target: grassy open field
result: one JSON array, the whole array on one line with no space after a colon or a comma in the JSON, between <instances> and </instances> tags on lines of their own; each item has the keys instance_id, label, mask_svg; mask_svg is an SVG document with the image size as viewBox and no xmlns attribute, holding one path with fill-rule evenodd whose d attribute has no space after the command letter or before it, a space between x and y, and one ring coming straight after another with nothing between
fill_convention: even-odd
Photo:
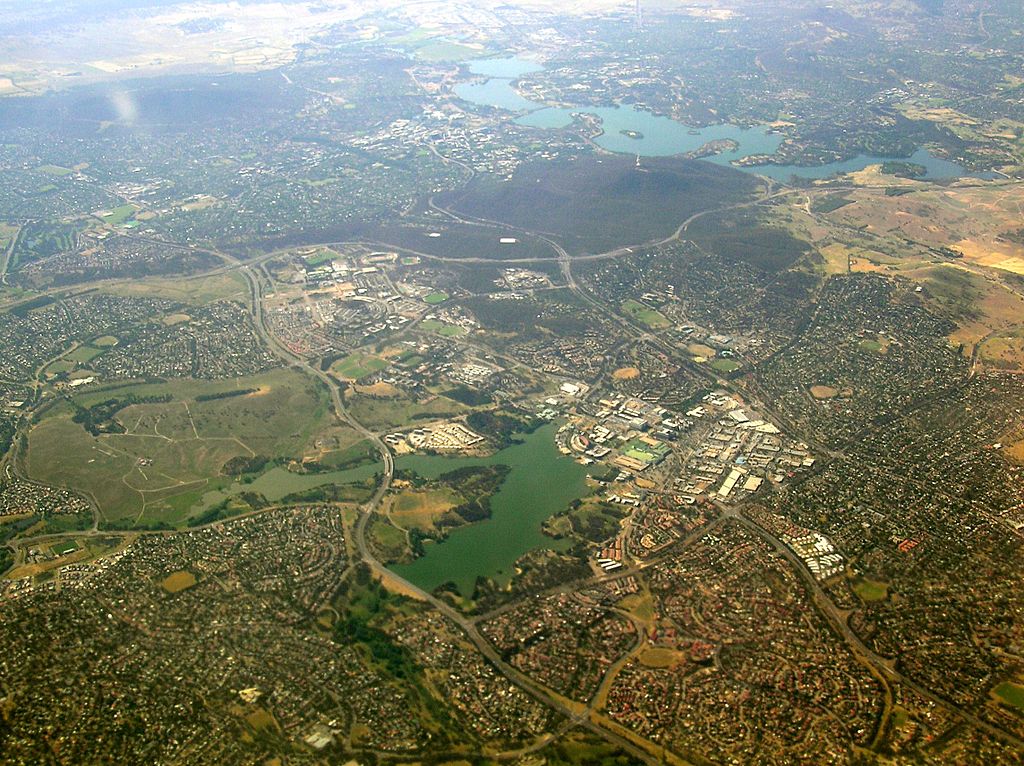
<instances>
[{"instance_id":1,"label":"grassy open field","mask_svg":"<svg viewBox=\"0 0 1024 766\"><path fill-rule=\"evenodd\" d=\"M76 369L77 365L76 363L68 359L58 359L48 365L45 369L46 374L51 375L63 373L68 373Z\"/></svg>"},{"instance_id":2,"label":"grassy open field","mask_svg":"<svg viewBox=\"0 0 1024 766\"><path fill-rule=\"evenodd\" d=\"M369 527L368 534L370 545L386 560L396 560L408 554L408 538L406 532L398 528L379 515L374 515Z\"/></svg>"},{"instance_id":3,"label":"grassy open field","mask_svg":"<svg viewBox=\"0 0 1024 766\"><path fill-rule=\"evenodd\" d=\"M30 476L43 482L70 487L93 497L105 522L118 524L183 523L203 494L231 482L220 471L230 458L261 456L287 458L301 456L330 425L327 395L296 371L280 370L250 378L212 382L185 381L127 386L87 392L74 400L83 408L113 398L171 395L171 402L130 405L115 416L126 432L92 435L72 420L70 407L56 408L29 433L28 468ZM195 397L245 388L258 389L256 394L201 401Z\"/></svg>"},{"instance_id":4,"label":"grassy open field","mask_svg":"<svg viewBox=\"0 0 1024 766\"><path fill-rule=\"evenodd\" d=\"M235 270L214 275L191 278L148 278L144 280L132 280L105 287L103 291L119 295L169 299L188 304L205 304L225 299L247 300L249 293L244 277Z\"/></svg>"},{"instance_id":5,"label":"grassy open field","mask_svg":"<svg viewBox=\"0 0 1024 766\"><path fill-rule=\"evenodd\" d=\"M51 547L51 551L58 556L63 556L78 550L78 543L73 540L68 540L52 544Z\"/></svg>"},{"instance_id":6,"label":"grassy open field","mask_svg":"<svg viewBox=\"0 0 1024 766\"><path fill-rule=\"evenodd\" d=\"M1022 228L1020 212L1024 199L1024 190L1017 184L992 183L983 185L941 186L930 184L911 184L912 192L896 196L887 195L882 188L858 189L848 193L851 203L829 213L828 217L832 220L882 236L894 236L932 248L947 247L960 252L966 261L1015 273L1024 273L1024 245L1011 236Z\"/></svg>"},{"instance_id":7,"label":"grassy open field","mask_svg":"<svg viewBox=\"0 0 1024 766\"><path fill-rule=\"evenodd\" d=\"M852 585L853 590L860 598L866 602L882 601L888 597L888 587L885 583L864 578L858 578Z\"/></svg>"},{"instance_id":8,"label":"grassy open field","mask_svg":"<svg viewBox=\"0 0 1024 766\"><path fill-rule=\"evenodd\" d=\"M38 171L49 175L59 177L68 175L74 172L72 169L61 166L50 164L45 164L37 168Z\"/></svg>"},{"instance_id":9,"label":"grassy open field","mask_svg":"<svg viewBox=\"0 0 1024 766\"><path fill-rule=\"evenodd\" d=\"M323 247L313 254L302 257L307 266L316 267L333 260L338 257L338 253L332 250Z\"/></svg>"},{"instance_id":10,"label":"grassy open field","mask_svg":"<svg viewBox=\"0 0 1024 766\"><path fill-rule=\"evenodd\" d=\"M468 408L450 399L439 397L427 402L415 402L407 398L394 398L380 399L359 394L352 394L347 400L348 406L354 417L367 427L374 431L395 430L406 428L414 428L423 423L468 412Z\"/></svg>"},{"instance_id":11,"label":"grassy open field","mask_svg":"<svg viewBox=\"0 0 1024 766\"><path fill-rule=\"evenodd\" d=\"M1024 328L996 335L988 339L981 345L979 357L980 361L988 366L1004 369L1017 370L1022 369L1024 358Z\"/></svg>"},{"instance_id":12,"label":"grassy open field","mask_svg":"<svg viewBox=\"0 0 1024 766\"><path fill-rule=\"evenodd\" d=\"M187 589L196 584L197 580L194 574L186 570L180 570L169 575L161 582L161 586L169 593L177 593Z\"/></svg>"},{"instance_id":13,"label":"grassy open field","mask_svg":"<svg viewBox=\"0 0 1024 766\"><path fill-rule=\"evenodd\" d=\"M435 39L415 49L415 56L422 60L430 62L453 61L461 61L481 55L481 48L477 46L473 47L441 39Z\"/></svg>"},{"instance_id":14,"label":"grassy open field","mask_svg":"<svg viewBox=\"0 0 1024 766\"><path fill-rule=\"evenodd\" d=\"M667 648L659 647L650 647L643 650L639 657L639 661L643 666L651 668L667 668L676 664L686 657L681 653Z\"/></svg>"},{"instance_id":15,"label":"grassy open field","mask_svg":"<svg viewBox=\"0 0 1024 766\"><path fill-rule=\"evenodd\" d=\"M333 364L331 369L336 375L345 380L354 381L359 380L386 368L389 364L383 359L368 353L356 352Z\"/></svg>"},{"instance_id":16,"label":"grassy open field","mask_svg":"<svg viewBox=\"0 0 1024 766\"><path fill-rule=\"evenodd\" d=\"M449 299L449 294L442 292L433 292L423 297L424 302L430 305L436 305L444 302Z\"/></svg>"},{"instance_id":17,"label":"grassy open field","mask_svg":"<svg viewBox=\"0 0 1024 766\"><path fill-rule=\"evenodd\" d=\"M136 207L129 204L125 204L112 209L100 212L99 217L106 223L112 225L119 225L124 223L133 217L136 211Z\"/></svg>"},{"instance_id":18,"label":"grassy open field","mask_svg":"<svg viewBox=\"0 0 1024 766\"><path fill-rule=\"evenodd\" d=\"M442 322L438 320L428 319L420 323L419 327L428 331L434 332L444 337L459 337L468 333L463 327Z\"/></svg>"},{"instance_id":19,"label":"grassy open field","mask_svg":"<svg viewBox=\"0 0 1024 766\"><path fill-rule=\"evenodd\" d=\"M1011 682L1002 682L993 689L993 694L1002 702L1024 712L1024 685Z\"/></svg>"},{"instance_id":20,"label":"grassy open field","mask_svg":"<svg viewBox=\"0 0 1024 766\"><path fill-rule=\"evenodd\" d=\"M83 345L76 348L67 354L65 358L78 364L86 364L102 354L105 350L89 345Z\"/></svg>"},{"instance_id":21,"label":"grassy open field","mask_svg":"<svg viewBox=\"0 0 1024 766\"><path fill-rule=\"evenodd\" d=\"M906 265L904 260L898 259L874 249L843 243L834 242L823 246L818 251L822 257L822 261L817 265L818 270L825 275L852 273L869 273L886 272L898 270Z\"/></svg>"},{"instance_id":22,"label":"grassy open field","mask_svg":"<svg viewBox=\"0 0 1024 766\"><path fill-rule=\"evenodd\" d=\"M17 235L19 230L18 226L0 222L0 251L6 250ZM0 257L0 263L2 263L2 257Z\"/></svg>"},{"instance_id":23,"label":"grassy open field","mask_svg":"<svg viewBox=\"0 0 1024 766\"><path fill-rule=\"evenodd\" d=\"M687 345L687 352L697 357L710 358L714 357L717 353L715 349L706 345L698 343L692 343Z\"/></svg>"},{"instance_id":24,"label":"grassy open field","mask_svg":"<svg viewBox=\"0 0 1024 766\"><path fill-rule=\"evenodd\" d=\"M387 38L389 44L406 50L422 61L434 62L449 61L458 62L477 57L493 54L481 43L465 43L450 39L438 33L437 29L421 27L410 31L400 30L402 33Z\"/></svg>"},{"instance_id":25,"label":"grassy open field","mask_svg":"<svg viewBox=\"0 0 1024 766\"><path fill-rule=\"evenodd\" d=\"M457 494L448 489L404 491L391 500L388 513L394 523L406 530L416 528L426 531L432 529L435 521L462 500Z\"/></svg>"},{"instance_id":26,"label":"grassy open field","mask_svg":"<svg viewBox=\"0 0 1024 766\"><path fill-rule=\"evenodd\" d=\"M634 320L642 323L652 329L659 329L670 326L671 324L666 317L656 310L634 300L630 299L623 302L621 306L622 311Z\"/></svg>"},{"instance_id":27,"label":"grassy open field","mask_svg":"<svg viewBox=\"0 0 1024 766\"><path fill-rule=\"evenodd\" d=\"M628 595L618 602L617 606L622 609L630 613L640 621L646 625L652 623L655 618L653 599L647 591Z\"/></svg>"},{"instance_id":28,"label":"grassy open field","mask_svg":"<svg viewBox=\"0 0 1024 766\"><path fill-rule=\"evenodd\" d=\"M825 400L833 398L839 394L839 390L833 387L824 385L814 385L810 387L810 394L816 399L821 400Z\"/></svg>"}]
</instances>

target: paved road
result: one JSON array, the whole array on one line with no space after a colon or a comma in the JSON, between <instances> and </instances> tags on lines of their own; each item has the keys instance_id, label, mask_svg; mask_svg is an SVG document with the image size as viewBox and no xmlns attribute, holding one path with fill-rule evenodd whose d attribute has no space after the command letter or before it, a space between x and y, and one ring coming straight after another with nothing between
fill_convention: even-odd
<instances>
[{"instance_id":1,"label":"paved road","mask_svg":"<svg viewBox=\"0 0 1024 766\"><path fill-rule=\"evenodd\" d=\"M662 761L629 740L595 723L590 708L560 699L502 660L493 647L479 632L475 623L444 602L386 569L366 545L366 529L370 518L389 489L394 475L394 456L377 434L366 428L347 411L338 381L283 346L266 327L263 306L265 279L260 265L286 251L279 250L242 261L221 253L209 251L224 260L225 264L192 279L235 270L240 271L249 283L254 324L260 337L286 364L303 369L328 387L336 416L371 442L382 456L382 479L373 497L362 506L353 531L355 546L363 561L375 571L395 579L458 625L477 648L509 681L567 719L558 729L561 734L576 725L583 727L650 764ZM1024 741L952 704L895 670L893 661L870 650L849 627L845 618L796 555L778 539L733 508L727 513L773 545L791 564L804 580L818 609L822 612L855 654L881 674L909 688L979 729L1024 750ZM757 205L774 198L795 192L787 189L773 192L770 187L765 195L756 200L698 212L688 218L668 237L642 245L618 248L598 254L571 256L547 234L532 232L495 221L467 218L430 203L435 210L465 224L496 226L538 238L552 247L555 257L496 260L448 258L395 247L387 243L363 243L414 253L426 259L439 261L484 262L489 265L557 261L568 287L583 300L603 311L608 309L578 284L572 272L572 262L609 259L624 256L644 247L655 247L680 239L692 222L711 213ZM629 323L636 339L649 342L674 356L679 351L645 329ZM511 758L540 749L553 738L547 737L520 751L512 751L499 757ZM76 289L55 288L42 294L69 294L89 287L83 284ZM563 590L581 587L586 581L577 581L557 588ZM636 572L631 569L615 575L620 578ZM779 415L762 406L772 416L782 420ZM708 530L690 538L699 538Z\"/></svg>"},{"instance_id":2,"label":"paved road","mask_svg":"<svg viewBox=\"0 0 1024 766\"><path fill-rule=\"evenodd\" d=\"M365 427L349 413L345 406L338 383L331 376L284 347L267 328L263 308L264 277L252 266L246 265L241 269L250 285L254 323L261 338L283 361L301 368L327 385L337 417L356 430L377 447L383 464L382 479L373 497L361 507L353 531L354 542L360 559L377 573L401 582L403 588L430 604L458 626L476 647L506 678L525 692L562 715L573 725L579 725L590 730L647 762L654 763L653 757L624 738L603 729L589 720L589 709L583 706L575 707L549 693L533 680L503 661L494 648L481 634L472 622L445 602L389 570L376 558L366 541L366 531L370 519L390 487L394 474L394 456L378 435ZM536 743L542 747L545 743Z\"/></svg>"},{"instance_id":3,"label":"paved road","mask_svg":"<svg viewBox=\"0 0 1024 766\"><path fill-rule=\"evenodd\" d=\"M997 737L1024 752L1024 741L1010 733L985 721L934 693L896 670L894 660L880 655L865 645L858 635L849 627L846 617L835 605L797 555L773 534L740 513L738 509L732 509L728 515L771 544L791 565L804 581L818 610L826 617L834 629L844 640L855 654L881 674L905 686L935 704L992 736Z\"/></svg>"},{"instance_id":4,"label":"paved road","mask_svg":"<svg viewBox=\"0 0 1024 766\"><path fill-rule=\"evenodd\" d=\"M849 626L845 616L838 609L800 559L783 543L762 527L741 514L736 506L727 510L726 515L736 519L771 544L785 557L804 580L813 596L814 603L860 660L876 672L902 684L971 725L1024 751L1024 741L1009 732L989 723L929 690L896 670L894 661L883 657L867 647ZM628 254L636 248L620 248L592 256L572 256L556 242L545 234L505 226L541 239L555 250L562 274L568 288L587 303L602 311L608 308L579 285L572 272L573 261L612 258ZM770 186L765 195L755 201L701 211L689 217L668 237L642 247L655 247L680 239L690 224L701 217L716 212L752 206L782 195L795 193L790 189L773 192ZM633 330L636 339L650 343L672 358L679 356L679 350L659 337L627 320L626 325ZM792 433L798 433L788 420L761 401L756 405L768 415L786 424ZM813 439L805 439L823 459L838 455ZM468 219L462 218L462 222L492 225L502 225L496 222L478 218ZM707 373L708 380L727 388L732 386ZM430 204L441 212L445 212L458 221L461 217L451 211Z\"/></svg>"}]
</instances>

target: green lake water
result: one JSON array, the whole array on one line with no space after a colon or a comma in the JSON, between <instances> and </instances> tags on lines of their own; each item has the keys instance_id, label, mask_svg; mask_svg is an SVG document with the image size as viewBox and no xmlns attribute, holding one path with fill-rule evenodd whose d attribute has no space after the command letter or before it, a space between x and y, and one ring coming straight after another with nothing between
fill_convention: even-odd
<instances>
[{"instance_id":1,"label":"green lake water","mask_svg":"<svg viewBox=\"0 0 1024 766\"><path fill-rule=\"evenodd\" d=\"M607 151L649 157L669 156L695 151L711 141L727 139L737 142L738 149L703 158L707 161L784 181L793 176L811 179L824 179L836 174L854 172L895 158L863 154L843 161L815 166L779 165L735 166L733 162L746 156L774 154L784 137L765 126L745 128L724 124L697 128L628 105L599 107L590 106L567 108L547 107L522 97L512 87L513 80L521 75L542 70L543 66L528 60L513 57L468 62L467 66L473 74L490 78L481 82L459 84L454 88L456 95L472 103L504 109L519 114L515 119L516 124L545 129L561 129L572 124L574 112L597 116L602 122L603 134L593 140ZM927 170L925 178L935 180L966 176L989 178L994 174L969 174L960 165L934 156L920 147L907 161L923 166Z\"/></svg>"},{"instance_id":2,"label":"green lake water","mask_svg":"<svg viewBox=\"0 0 1024 766\"><path fill-rule=\"evenodd\" d=\"M491 501L492 516L487 520L453 530L444 542L425 544L426 554L410 564L392 566L393 571L428 591L446 582L453 581L464 596L471 595L478 576L486 576L503 583L512 575L515 560L529 551L542 548L557 548L559 542L543 534L541 527L545 520L562 511L573 501L586 493L587 468L559 452L554 441L557 425L549 424L524 437L523 443L509 447L488 458L456 458L416 455L399 457L396 461L397 468L413 470L426 478L433 478L459 467L502 464L512 469Z\"/></svg>"},{"instance_id":3,"label":"green lake water","mask_svg":"<svg viewBox=\"0 0 1024 766\"><path fill-rule=\"evenodd\" d=\"M382 469L380 462L372 462L354 468L322 473L298 474L277 466L262 474L251 483L234 482L222 490L215 490L205 493L200 500L199 511L206 510L227 498L245 491L257 492L271 502L277 502L286 496L298 492L330 484L342 484L362 481L371 477Z\"/></svg>"}]
</instances>

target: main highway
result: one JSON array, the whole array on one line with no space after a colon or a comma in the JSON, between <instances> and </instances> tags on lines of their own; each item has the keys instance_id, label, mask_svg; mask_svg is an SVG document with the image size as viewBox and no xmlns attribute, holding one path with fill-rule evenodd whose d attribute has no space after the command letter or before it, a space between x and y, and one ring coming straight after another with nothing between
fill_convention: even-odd
<instances>
[{"instance_id":1,"label":"main highway","mask_svg":"<svg viewBox=\"0 0 1024 766\"><path fill-rule=\"evenodd\" d=\"M286 348L267 327L264 309L264 292L269 279L258 265L246 264L241 270L249 284L252 315L257 332L262 340L285 363L302 369L325 385L329 391L336 416L372 443L380 454L382 465L381 479L373 496L362 505L353 528L353 540L360 560L378 575L401 584L403 590L431 605L461 629L477 649L499 672L520 689L567 719L567 724L582 726L652 765L658 761L651 754L624 737L599 726L590 719L592 711L588 706L576 704L556 696L504 661L490 643L483 637L474 623L447 603L390 570L375 556L366 539L369 521L387 493L394 478L395 464L391 451L378 435L359 422L347 409L338 382L328 373ZM524 753L543 746L551 739L547 736L524 751L519 750L508 753L507 758L519 757Z\"/></svg>"},{"instance_id":2,"label":"main highway","mask_svg":"<svg viewBox=\"0 0 1024 766\"><path fill-rule=\"evenodd\" d=\"M365 542L368 523L389 490L395 474L394 456L379 435L366 427L347 410L339 383L327 372L285 347L267 326L264 303L265 293L271 281L262 264L284 251L269 252L252 259L239 260L222 253L206 251L221 258L225 264L189 279L197 279L228 271L239 271L248 283L252 316L256 332L264 343L286 364L302 370L327 387L336 417L373 445L381 457L381 479L372 497L362 505L353 528L353 543L361 560L377 574L401 585L402 589L434 607L462 630L471 643L513 684L566 719L558 730L561 734L574 726L582 727L650 764L663 763L664 754L650 742L650 750L600 724L592 704L585 705L560 698L503 660L475 626L479 618L470 619L445 602L385 568ZM816 607L859 660L876 675L902 685L969 724L1024 751L1024 741L938 695L898 671L894 661L872 651L848 625L845 613L838 609L800 559L788 547L769 532L742 514L741 507L724 509L724 518L733 518L771 544L801 576ZM437 212L466 225L496 226L542 240L553 249L553 257L496 261L480 259L492 265L544 261L557 261L567 288L585 302L603 311L609 310L575 279L571 269L574 261L602 260L625 256L644 245L617 248L603 253L572 256L548 234L530 231L499 222L464 216L436 205L431 198L428 204ZM768 187L758 200L697 212L679 225L671 235L648 245L654 246L680 239L691 222L703 216L723 210L755 205L794 191L786 189L775 191ZM640 326L624 320L636 340L648 342L676 358L678 350ZM548 735L526 748L497 756L506 759L516 758L545 746L553 737ZM416 253L424 258L437 261L478 261ZM782 416L760 402L759 407L774 419L789 425ZM821 455L834 456L819 444L805 438ZM68 293L67 289L52 289L43 294ZM413 252L381 243L367 243ZM729 385L710 378L717 385ZM91 529L82 535L96 534Z\"/></svg>"},{"instance_id":3,"label":"main highway","mask_svg":"<svg viewBox=\"0 0 1024 766\"><path fill-rule=\"evenodd\" d=\"M259 335L283 361L303 369L327 386L337 417L368 439L380 453L383 466L381 482L372 498L362 506L353 530L354 543L361 559L376 573L400 584L406 592L413 594L439 611L460 628L474 645L509 681L571 722L589 730L649 763L661 762L660 758L626 738L596 723L592 706L583 706L558 697L504 661L479 631L475 623L449 604L389 570L375 556L366 541L367 526L391 485L394 475L394 456L378 435L356 420L346 408L337 381L323 370L285 348L267 328L263 308L264 285L269 281L260 263L244 263L239 265L250 285L253 319ZM899 683L967 723L1024 751L1024 741L936 694L898 671L894 661L883 657L869 648L849 626L845 614L840 611L796 554L767 530L743 515L739 506L722 510L773 546L788 561L803 580L817 608L858 659L878 677ZM576 281L572 271L573 257L550 236L485 219L465 217L436 205L432 199L428 202L434 210L466 225L497 226L543 240L554 252L567 287L583 301L603 311L608 309ZM627 321L626 325L638 340L651 343L673 358L679 351L647 330ZM679 239L694 220L718 210L708 210L697 212L679 225L674 233L655 244L663 244ZM769 186L758 200L722 208L729 209L758 204L793 190L773 191ZM628 254L633 248L619 248L587 258L613 258ZM823 455L833 455L813 440L804 439ZM709 378L709 382L727 386L723 381ZM761 406L771 416L776 416L770 408ZM886 683L887 700L891 698L891 691Z\"/></svg>"}]
</instances>

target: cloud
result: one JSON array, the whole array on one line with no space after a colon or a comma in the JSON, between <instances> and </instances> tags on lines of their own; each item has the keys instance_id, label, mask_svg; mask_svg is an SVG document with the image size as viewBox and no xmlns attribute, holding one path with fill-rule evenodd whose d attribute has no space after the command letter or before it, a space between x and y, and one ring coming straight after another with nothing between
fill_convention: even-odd
<instances>
[{"instance_id":1,"label":"cloud","mask_svg":"<svg viewBox=\"0 0 1024 766\"><path fill-rule=\"evenodd\" d=\"M134 124L138 116L138 107L135 100L131 94L125 91L116 91L110 95L110 101L116 112L119 121L129 124Z\"/></svg>"}]
</instances>

